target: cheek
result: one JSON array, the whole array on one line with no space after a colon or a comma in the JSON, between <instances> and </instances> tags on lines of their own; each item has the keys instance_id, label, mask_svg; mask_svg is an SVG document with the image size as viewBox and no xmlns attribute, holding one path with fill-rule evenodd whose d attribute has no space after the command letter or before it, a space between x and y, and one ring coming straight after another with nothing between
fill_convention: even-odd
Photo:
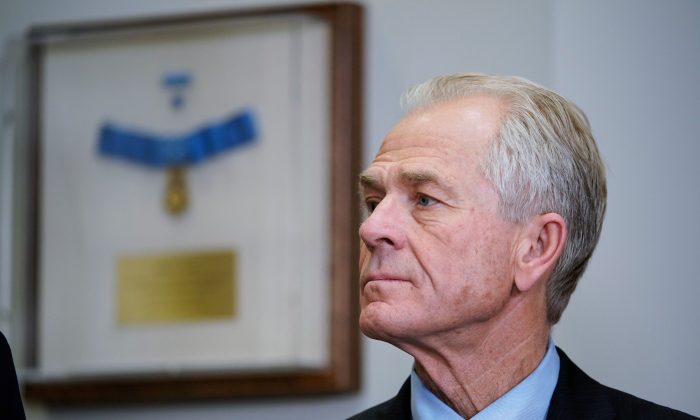
<instances>
[{"instance_id":1,"label":"cheek","mask_svg":"<svg viewBox=\"0 0 700 420\"><path fill-rule=\"evenodd\" d=\"M367 249L366 245L362 244L360 246L360 250L358 262L361 271L363 267L368 259L370 254L368 249Z\"/></svg>"},{"instance_id":2,"label":"cheek","mask_svg":"<svg viewBox=\"0 0 700 420\"><path fill-rule=\"evenodd\" d=\"M499 225L485 224L478 226L470 226L466 224L460 224L451 235L452 244L441 258L445 277L452 280L452 287L444 293L452 293L446 297L457 307L465 308L478 317L486 319L494 315L507 301L511 292L513 278L511 269L510 236Z\"/></svg>"}]
</instances>

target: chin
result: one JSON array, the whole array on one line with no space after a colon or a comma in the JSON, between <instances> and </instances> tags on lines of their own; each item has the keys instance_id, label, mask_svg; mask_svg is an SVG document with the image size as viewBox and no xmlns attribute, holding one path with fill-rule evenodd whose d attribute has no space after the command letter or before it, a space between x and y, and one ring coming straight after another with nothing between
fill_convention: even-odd
<instances>
[{"instance_id":1,"label":"chin","mask_svg":"<svg viewBox=\"0 0 700 420\"><path fill-rule=\"evenodd\" d=\"M369 324L360 324L360 329L365 336L371 339L383 341L389 341L389 338L385 332L381 329L373 325Z\"/></svg>"},{"instance_id":2,"label":"chin","mask_svg":"<svg viewBox=\"0 0 700 420\"><path fill-rule=\"evenodd\" d=\"M386 311L376 310L381 308L371 307L374 305L362 308L359 320L359 327L363 334L369 338L387 342L394 344L403 337L411 333L412 328L406 328L405 323L386 313Z\"/></svg>"}]
</instances>

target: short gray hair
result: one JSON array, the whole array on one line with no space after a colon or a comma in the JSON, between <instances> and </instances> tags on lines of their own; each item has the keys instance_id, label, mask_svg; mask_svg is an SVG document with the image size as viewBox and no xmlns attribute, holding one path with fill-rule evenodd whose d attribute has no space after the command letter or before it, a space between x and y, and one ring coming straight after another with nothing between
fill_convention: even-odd
<instances>
[{"instance_id":1,"label":"short gray hair","mask_svg":"<svg viewBox=\"0 0 700 420\"><path fill-rule=\"evenodd\" d=\"M556 93L525 79L511 76L496 76L473 73L439 76L410 89L402 97L403 107L409 112L428 107L434 104L480 94L502 98L507 109L498 134L482 166L485 176L495 185L500 197L500 211L505 218L514 222L523 222L534 215L552 212L560 214L566 222L569 238L547 285L547 319L551 325L558 322L594 250L601 232L606 206L606 191L605 169L585 114L575 105Z\"/></svg>"}]
</instances>

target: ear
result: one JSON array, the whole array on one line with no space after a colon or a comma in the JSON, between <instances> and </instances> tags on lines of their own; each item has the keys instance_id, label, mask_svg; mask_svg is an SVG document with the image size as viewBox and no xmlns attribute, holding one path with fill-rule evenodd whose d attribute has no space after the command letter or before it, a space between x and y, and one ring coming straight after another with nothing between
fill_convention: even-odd
<instances>
[{"instance_id":1,"label":"ear","mask_svg":"<svg viewBox=\"0 0 700 420\"><path fill-rule=\"evenodd\" d=\"M567 226L562 216L556 213L548 213L541 215L535 216L524 225L517 243L515 259L515 285L519 291L524 292L540 282L546 282L548 276L554 268L564 249L567 238Z\"/></svg>"}]
</instances>

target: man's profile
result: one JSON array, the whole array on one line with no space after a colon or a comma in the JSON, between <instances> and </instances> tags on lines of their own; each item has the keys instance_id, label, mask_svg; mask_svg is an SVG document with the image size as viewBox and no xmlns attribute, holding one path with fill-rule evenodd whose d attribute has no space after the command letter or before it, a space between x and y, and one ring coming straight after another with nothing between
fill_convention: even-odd
<instances>
[{"instance_id":1,"label":"man's profile","mask_svg":"<svg viewBox=\"0 0 700 420\"><path fill-rule=\"evenodd\" d=\"M576 106L554 92L521 78L470 74L437 77L408 91L404 98L408 114L389 132L373 162L360 176L361 195L368 214L360 228L360 328L368 337L389 342L415 358L415 369L395 398L357 415L355 419L424 419L477 418L483 419L626 418L685 418L689 416L598 384L575 366L561 350L555 348L550 336L552 326L558 322L594 250L600 234L606 206L606 189L604 167L585 115Z\"/></svg>"}]
</instances>

